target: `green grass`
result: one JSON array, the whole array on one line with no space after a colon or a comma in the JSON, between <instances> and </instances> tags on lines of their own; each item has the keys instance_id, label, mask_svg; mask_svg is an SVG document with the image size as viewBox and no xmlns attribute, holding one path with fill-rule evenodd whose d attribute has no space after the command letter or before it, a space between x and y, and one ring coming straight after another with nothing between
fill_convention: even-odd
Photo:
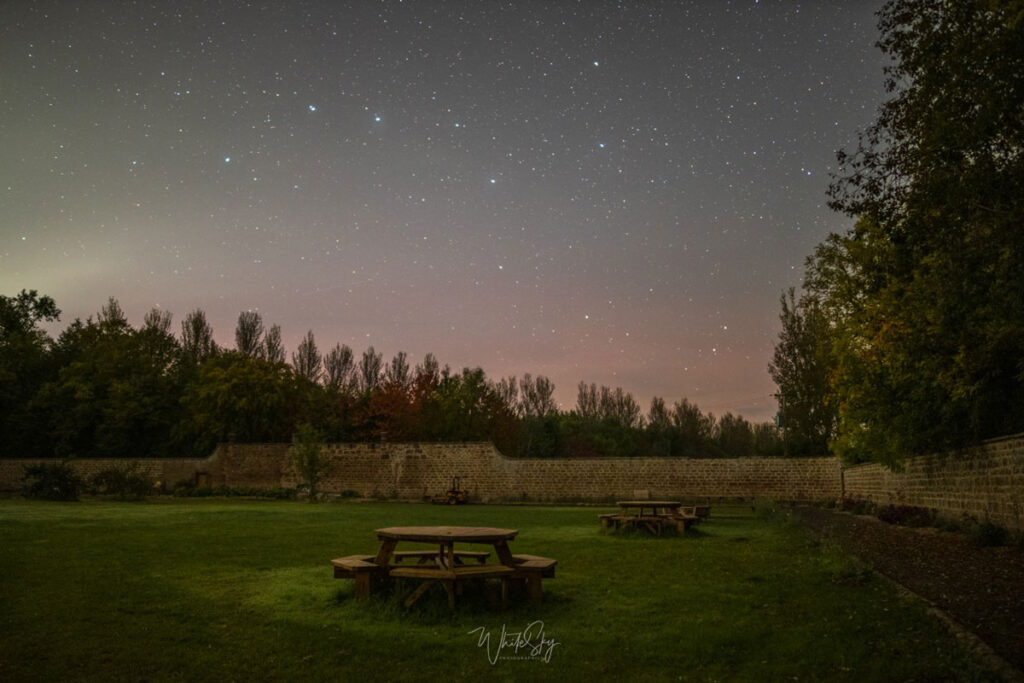
<instances>
[{"instance_id":1,"label":"green grass","mask_svg":"<svg viewBox=\"0 0 1024 683\"><path fill-rule=\"evenodd\" d=\"M696 533L664 539L600 532L595 508L488 506L449 507L392 503L309 504L289 502L160 499L139 503L47 503L0 500L0 681L136 680L680 680L975 680L988 678L919 604L900 598L892 587L835 549L821 546L782 518L758 518L747 507L713 508L714 517ZM431 590L409 611L383 596L364 604L354 600L352 582L332 579L331 557L376 551L375 527L424 524L483 525L520 529L512 551L558 558L557 578L545 582L545 602L537 606L518 599L505 613L482 597L467 595L450 614L442 590ZM516 632L536 620L543 621L546 637L557 641L548 664L537 660L499 660L493 667L470 631L482 625L498 640L502 627Z\"/></svg>"}]
</instances>

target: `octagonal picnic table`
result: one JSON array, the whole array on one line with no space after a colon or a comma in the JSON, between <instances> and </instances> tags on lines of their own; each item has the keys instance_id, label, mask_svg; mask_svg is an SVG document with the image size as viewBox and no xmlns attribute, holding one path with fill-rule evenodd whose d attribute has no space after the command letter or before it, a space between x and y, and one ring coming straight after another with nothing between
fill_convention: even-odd
<instances>
[{"instance_id":1,"label":"octagonal picnic table","mask_svg":"<svg viewBox=\"0 0 1024 683\"><path fill-rule=\"evenodd\" d=\"M660 536L663 526L669 526L677 528L680 532L684 531L697 520L697 516L681 514L680 509L683 503L676 501L654 500L618 501L619 513L601 515L600 519L603 527L611 526L617 529L621 527L645 528L654 534ZM629 512L636 508L639 512Z\"/></svg>"},{"instance_id":2,"label":"octagonal picnic table","mask_svg":"<svg viewBox=\"0 0 1024 683\"><path fill-rule=\"evenodd\" d=\"M381 544L376 555L355 555L332 560L335 570L335 578L355 578L357 598L368 598L374 586L379 586L390 578L398 584L406 578L420 580L420 584L404 602L408 608L434 583L440 583L446 590L450 607L454 608L454 599L465 581L500 577L502 606L506 606L509 582L523 581L532 602L542 598L541 578L553 578L556 560L532 555L513 555L507 544L519 534L518 530L499 528L450 526L412 527L388 527L375 530ZM498 563L485 563L490 553L454 549L455 543L484 544L493 546ZM436 549L427 551L399 551L395 548L401 542L434 544ZM408 558L419 558L418 566L402 565L401 561ZM468 565L463 562L474 558L480 564ZM401 596L400 585L396 585L396 595Z\"/></svg>"}]
</instances>

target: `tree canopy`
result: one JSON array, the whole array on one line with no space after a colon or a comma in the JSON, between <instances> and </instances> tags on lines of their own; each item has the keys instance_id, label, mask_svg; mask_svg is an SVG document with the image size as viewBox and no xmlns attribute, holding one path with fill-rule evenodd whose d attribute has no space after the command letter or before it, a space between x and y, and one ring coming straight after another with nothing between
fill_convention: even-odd
<instances>
[{"instance_id":1,"label":"tree canopy","mask_svg":"<svg viewBox=\"0 0 1024 683\"><path fill-rule=\"evenodd\" d=\"M358 358L348 346L337 344L323 357L310 330L286 364L277 324L264 333L261 316L243 311L235 331L236 349L219 348L203 309L190 311L175 338L170 311L151 309L136 329L113 298L92 318L72 321L54 342L40 329L39 324L60 314L51 298L25 291L17 297L0 297L0 317L4 325L0 344L0 457L201 457L209 454L218 442L288 442L300 428L328 441L493 441L506 455L524 457L644 456L723 457L738 455L781 455L780 441L771 425L756 425L728 414L719 421L684 400L670 408L657 398L646 418L632 395L622 389L580 383L592 399L593 409L561 413L554 399L554 384L541 374L491 380L481 368L443 369L431 353L412 368L406 352L399 351L388 361L370 346Z\"/></svg>"},{"instance_id":2,"label":"tree canopy","mask_svg":"<svg viewBox=\"0 0 1024 683\"><path fill-rule=\"evenodd\" d=\"M828 388L818 408L837 411L838 426L830 447L849 461L875 460L896 465L907 455L960 448L990 437L1024 430L1024 201L1024 1L890 0L880 12L880 47L892 61L886 70L886 87L891 96L853 152L839 152L840 167L830 187L830 206L858 219L851 231L828 238L808 261L804 296L796 306L801 325L821 311L828 325L811 347L793 347L795 327L785 325L793 305L783 307L784 329L773 367L781 372L789 361L827 365ZM799 404L793 389L780 383L780 392L790 405Z\"/></svg>"}]
</instances>

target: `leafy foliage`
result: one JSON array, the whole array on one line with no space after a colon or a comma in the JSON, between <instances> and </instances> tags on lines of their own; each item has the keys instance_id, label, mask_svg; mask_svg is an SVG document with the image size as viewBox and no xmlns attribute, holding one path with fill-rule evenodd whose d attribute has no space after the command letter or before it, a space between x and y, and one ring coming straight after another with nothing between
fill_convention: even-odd
<instances>
[{"instance_id":1,"label":"leafy foliage","mask_svg":"<svg viewBox=\"0 0 1024 683\"><path fill-rule=\"evenodd\" d=\"M183 321L180 339L171 334L171 313L157 309L147 312L140 328L132 328L118 302L111 298L94 318L73 321L54 343L37 329L38 316L57 315L51 299L24 292L20 298L0 301L20 314L10 315L32 339L41 370L20 392L21 402L0 415L10 425L20 421L33 428L32 436L4 455L127 458L152 457L203 457L221 442L282 442L313 428L320 441L491 441L505 454L522 457L717 457L782 454L777 431L771 424L753 425L739 416L708 416L684 399L670 407L656 397L646 418L632 395L620 388L581 384L581 409L564 414L554 401L554 385L547 377L526 375L493 381L479 368L443 369L431 353L413 368L404 352L398 352L388 363L370 346L357 361L351 348L338 344L322 358L309 331L293 358L297 366L284 363L279 329L275 324L264 334L259 314L241 313L235 332L237 351L217 348L204 312L196 308ZM134 495L127 472L111 471L92 483L108 495ZM0 345L0 360L14 368L12 347Z\"/></svg>"},{"instance_id":2,"label":"leafy foliage","mask_svg":"<svg viewBox=\"0 0 1024 683\"><path fill-rule=\"evenodd\" d=\"M302 423L293 437L291 455L295 467L308 491L308 497L310 501L317 501L319 479L326 473L326 461L323 457L322 452L324 441L321 433L308 423Z\"/></svg>"},{"instance_id":3,"label":"leafy foliage","mask_svg":"<svg viewBox=\"0 0 1024 683\"><path fill-rule=\"evenodd\" d=\"M808 262L804 297L783 307L784 329L774 365L782 397L795 396L794 405L803 405L791 382L790 362L813 369L802 388L837 426L830 448L849 462L875 460L897 468L904 457L921 453L954 450L991 437L1024 430L1024 271L1024 124L1024 4L1017 0L958 3L929 0L890 0L880 13L881 48L892 60L885 74L891 95L853 153L840 152L840 168L830 189L831 206L859 219L852 231L828 238ZM818 390L818 370L827 370L828 386L822 397ZM808 440L820 435L813 422L799 427ZM828 324L823 328L813 321L819 310Z\"/></svg>"},{"instance_id":4,"label":"leafy foliage","mask_svg":"<svg viewBox=\"0 0 1024 683\"><path fill-rule=\"evenodd\" d=\"M25 472L23 480L27 485L25 492L26 497L60 501L77 501L84 482L74 469L64 462L42 463L25 467Z\"/></svg>"},{"instance_id":5,"label":"leafy foliage","mask_svg":"<svg viewBox=\"0 0 1024 683\"><path fill-rule=\"evenodd\" d=\"M92 477L90 483L95 492L102 495L111 495L121 500L141 500L153 491L153 483L143 474L139 471L138 462L132 462L121 466L112 467L99 472Z\"/></svg>"}]
</instances>

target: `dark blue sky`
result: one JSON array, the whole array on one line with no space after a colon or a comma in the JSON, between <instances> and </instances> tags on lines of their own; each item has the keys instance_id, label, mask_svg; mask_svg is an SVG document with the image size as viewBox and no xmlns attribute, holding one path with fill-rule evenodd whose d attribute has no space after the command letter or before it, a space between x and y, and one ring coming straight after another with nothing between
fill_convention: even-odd
<instances>
[{"instance_id":1,"label":"dark blue sky","mask_svg":"<svg viewBox=\"0 0 1024 683\"><path fill-rule=\"evenodd\" d=\"M882 56L875 47L877 2L391 2L294 2L278 9L238 2L8 2L0 7L0 292L8 296L28 287L53 296L64 312L61 324L96 313L108 296L117 297L134 324L154 305L174 312L176 325L194 307L206 310L220 343L231 346L237 313L253 308L281 327L289 353L309 328L323 351L338 342L419 359L428 351L454 368L479 365L493 378L527 372L551 377L563 409L572 408L579 380L625 388L647 407L651 396L695 401L703 410L768 420L776 409L766 368L778 331L779 295L801 280L803 260L828 233L847 229L851 220L827 210L825 193L837 148L852 146L882 101Z\"/></svg>"}]
</instances>

